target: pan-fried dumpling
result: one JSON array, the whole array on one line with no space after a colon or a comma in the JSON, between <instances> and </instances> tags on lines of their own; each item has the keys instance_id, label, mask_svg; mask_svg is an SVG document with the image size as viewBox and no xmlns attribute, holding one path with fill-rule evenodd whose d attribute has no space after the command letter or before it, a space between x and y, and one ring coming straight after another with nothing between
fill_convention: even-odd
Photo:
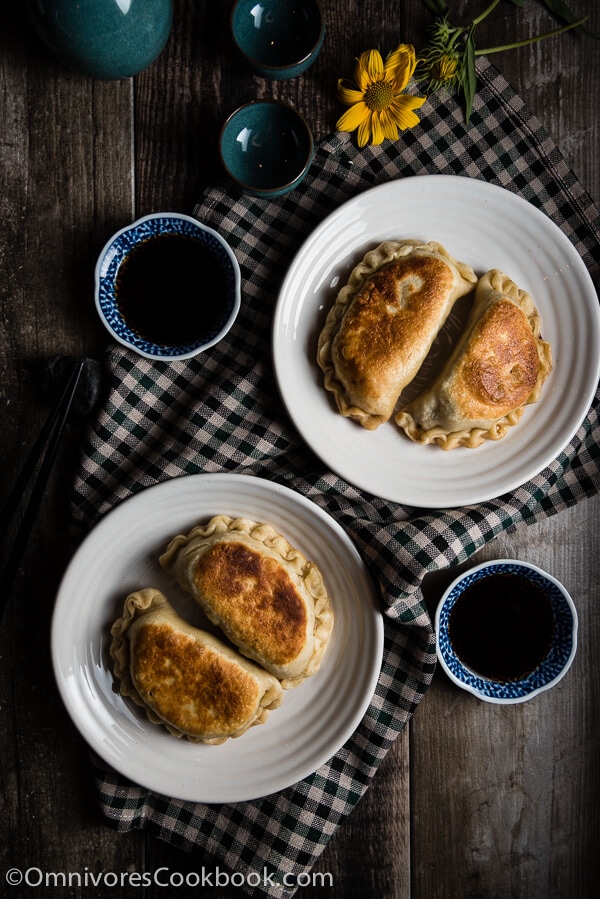
<instances>
[{"instance_id":1,"label":"pan-fried dumpling","mask_svg":"<svg viewBox=\"0 0 600 899\"><path fill-rule=\"evenodd\" d=\"M281 685L277 679L207 632L190 625L179 616L162 593L154 588L146 588L129 595L125 601L123 614L111 628L113 639L110 650L121 694L131 698L146 711L148 718L154 723L162 723L174 736L184 736L193 742L220 744L230 737L238 737L253 725L264 723L270 711L280 705L283 693Z\"/></svg>"},{"instance_id":2,"label":"pan-fried dumpling","mask_svg":"<svg viewBox=\"0 0 600 899\"><path fill-rule=\"evenodd\" d=\"M540 337L540 317L529 294L497 268L486 273L479 281L472 309L464 331L452 354L432 385L407 405L396 417L396 421L413 441L422 444L436 443L445 450L459 446L476 447L486 440L498 440L520 419L527 404L534 403L539 399L543 384L552 368L551 346Z\"/></svg>"},{"instance_id":3,"label":"pan-fried dumpling","mask_svg":"<svg viewBox=\"0 0 600 899\"><path fill-rule=\"evenodd\" d=\"M281 681L284 688L293 687L318 670L332 630L333 613L320 571L269 525L242 518L236 519L220 515L211 519L207 525L194 528L188 535L174 537L159 562L198 603L208 618L221 629L243 654L257 662Z\"/></svg>"},{"instance_id":4,"label":"pan-fried dumpling","mask_svg":"<svg viewBox=\"0 0 600 899\"><path fill-rule=\"evenodd\" d=\"M348 283L339 292L319 337L317 362L325 374L325 388L333 393L340 413L359 422L366 429L373 430L391 417L399 397L406 386L413 380L457 299L472 291L477 279L471 267L454 259L438 242L422 244L415 240L387 241L367 254L351 273Z\"/></svg>"}]
</instances>

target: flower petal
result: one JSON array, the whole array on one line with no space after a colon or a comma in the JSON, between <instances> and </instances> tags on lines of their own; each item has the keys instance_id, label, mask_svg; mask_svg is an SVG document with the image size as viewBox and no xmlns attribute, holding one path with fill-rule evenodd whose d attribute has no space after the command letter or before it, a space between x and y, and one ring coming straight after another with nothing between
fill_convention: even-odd
<instances>
[{"instance_id":1,"label":"flower petal","mask_svg":"<svg viewBox=\"0 0 600 899\"><path fill-rule=\"evenodd\" d=\"M420 108L427 98L416 97L405 94L395 98L389 109L390 114L395 122L401 130L413 127L418 124L420 120L414 112L414 110Z\"/></svg>"},{"instance_id":2,"label":"flower petal","mask_svg":"<svg viewBox=\"0 0 600 899\"><path fill-rule=\"evenodd\" d=\"M378 50L368 51L367 70L372 81L376 81L381 80L384 76L384 63L381 54Z\"/></svg>"},{"instance_id":3,"label":"flower petal","mask_svg":"<svg viewBox=\"0 0 600 899\"><path fill-rule=\"evenodd\" d=\"M363 98L363 93L357 89L355 85L343 79L339 79L337 95L339 100L346 105L350 106L362 100Z\"/></svg>"},{"instance_id":4,"label":"flower petal","mask_svg":"<svg viewBox=\"0 0 600 899\"><path fill-rule=\"evenodd\" d=\"M385 67L385 79L391 81L395 92L400 92L405 89L413 74L416 66L416 55L413 45L401 44L396 50L389 54L386 60Z\"/></svg>"},{"instance_id":5,"label":"flower petal","mask_svg":"<svg viewBox=\"0 0 600 899\"><path fill-rule=\"evenodd\" d=\"M363 147L369 143L371 136L371 127L372 117L370 113L369 115L361 124L358 130L357 140L359 147Z\"/></svg>"},{"instance_id":6,"label":"flower petal","mask_svg":"<svg viewBox=\"0 0 600 899\"><path fill-rule=\"evenodd\" d=\"M394 141L398 139L398 129L393 118L388 109L387 109L380 112L380 121L385 137Z\"/></svg>"},{"instance_id":7,"label":"flower petal","mask_svg":"<svg viewBox=\"0 0 600 899\"><path fill-rule=\"evenodd\" d=\"M340 131L351 132L358 128L370 119L371 114L368 108L362 101L351 106L339 119L336 124L336 129Z\"/></svg>"},{"instance_id":8,"label":"flower petal","mask_svg":"<svg viewBox=\"0 0 600 899\"><path fill-rule=\"evenodd\" d=\"M361 54L357 59L354 71L354 80L360 90L364 92L369 85L370 81L367 70L368 51Z\"/></svg>"},{"instance_id":9,"label":"flower petal","mask_svg":"<svg viewBox=\"0 0 600 899\"><path fill-rule=\"evenodd\" d=\"M355 73L355 80L360 89L364 92L374 81L381 80L384 74L384 65L382 57L378 50L370 50L362 53L357 62Z\"/></svg>"},{"instance_id":10,"label":"flower petal","mask_svg":"<svg viewBox=\"0 0 600 899\"><path fill-rule=\"evenodd\" d=\"M372 140L372 145L378 145L382 143L385 137L384 130L381 125L379 113L374 113L371 120Z\"/></svg>"}]
</instances>

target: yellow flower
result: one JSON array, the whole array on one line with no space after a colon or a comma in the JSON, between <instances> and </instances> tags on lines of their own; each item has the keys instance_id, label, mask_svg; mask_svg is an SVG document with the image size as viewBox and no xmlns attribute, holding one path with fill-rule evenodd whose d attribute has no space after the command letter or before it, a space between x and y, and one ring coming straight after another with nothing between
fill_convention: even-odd
<instances>
[{"instance_id":1,"label":"yellow flower","mask_svg":"<svg viewBox=\"0 0 600 899\"><path fill-rule=\"evenodd\" d=\"M442 82L453 81L456 77L459 64L458 58L450 54L446 54L441 56L431 67L431 76Z\"/></svg>"},{"instance_id":2,"label":"yellow flower","mask_svg":"<svg viewBox=\"0 0 600 899\"><path fill-rule=\"evenodd\" d=\"M426 98L411 96L403 93L415 71L416 59L414 46L402 44L384 60L378 50L365 51L356 61L353 83L340 78L338 82L338 97L342 103L350 107L338 120L336 127L339 131L351 132L358 129L358 143L361 148L368 143L381 144L385 138L398 140L398 129L403 130L414 126L420 122L414 111L424 103Z\"/></svg>"},{"instance_id":3,"label":"yellow flower","mask_svg":"<svg viewBox=\"0 0 600 899\"><path fill-rule=\"evenodd\" d=\"M417 66L416 77L425 81L428 92L433 94L445 87L451 91L465 83L465 74L468 64L468 56L466 52L466 46L461 40L464 29L450 27L448 21L444 18L437 21L432 31L432 36L429 44L417 59Z\"/></svg>"}]
</instances>

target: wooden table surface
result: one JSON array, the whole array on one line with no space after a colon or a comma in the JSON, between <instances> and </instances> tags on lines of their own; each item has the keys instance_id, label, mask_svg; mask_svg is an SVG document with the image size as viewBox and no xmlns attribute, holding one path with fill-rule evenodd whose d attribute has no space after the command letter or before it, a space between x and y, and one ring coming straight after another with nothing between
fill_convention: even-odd
<instances>
[{"instance_id":1,"label":"wooden table surface","mask_svg":"<svg viewBox=\"0 0 600 899\"><path fill-rule=\"evenodd\" d=\"M236 106L257 96L287 97L308 118L317 139L333 131L342 109L335 96L337 77L351 75L356 55L369 47L393 48L401 39L422 47L430 17L419 0L323 0L328 29L325 47L315 66L302 78L274 84L252 76L233 52L227 33L229 2L213 3L175 0L173 32L161 57L137 78L104 83L70 72L54 61L31 29L20 2L0 6L1 119L0 124L0 266L0 364L2 495L6 495L46 414L47 405L40 393L37 360L52 353L100 355L107 341L93 309L92 272L98 252L110 234L139 215L165 209L190 212L202 189L220 177L215 144L221 123ZM368 792L323 853L315 871L332 874L333 888L306 887L298 895L392 899L597 897L600 893L600 721L600 615L598 533L600 501L594 498L537 525L507 534L482 551L476 559L510 556L537 563L563 581L575 598L580 620L580 643L573 667L561 684L528 703L503 708L482 703L454 687L440 670L410 724L389 753ZM4 883L7 869L71 872L196 871L203 862L140 832L118 835L103 821L96 803L85 746L64 710L53 679L49 654L49 627L56 588L69 558L68 501L83 425L71 424L0 632L0 705L2 718L0 896L166 896L160 886L114 890L11 888ZM597 42L569 35L497 55L493 61L544 125L589 194L600 200L600 65ZM529 0L523 10L502 2L478 33L482 47L555 27L541 2ZM572 0L572 7L600 33L600 9L590 0ZM424 591L432 607L455 571L427 577ZM473 1L452 3L457 23L487 5ZM240 890L214 889L207 895L234 897ZM172 895L200 895L182 887Z\"/></svg>"}]
</instances>

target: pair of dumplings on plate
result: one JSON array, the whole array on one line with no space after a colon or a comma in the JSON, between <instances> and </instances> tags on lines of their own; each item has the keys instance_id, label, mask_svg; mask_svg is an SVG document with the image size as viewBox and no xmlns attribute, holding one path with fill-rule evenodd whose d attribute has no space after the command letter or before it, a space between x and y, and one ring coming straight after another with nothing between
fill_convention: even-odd
<instances>
[{"instance_id":1,"label":"pair of dumplings on plate","mask_svg":"<svg viewBox=\"0 0 600 899\"><path fill-rule=\"evenodd\" d=\"M222 634L223 639L182 619L162 592L148 587L127 596L121 617L112 626L111 654L120 692L143 708L151 722L163 724L172 735L214 745L245 733L251 726L265 722L270 712L281 704L284 690L297 686L318 670L332 632L333 612L320 570L268 524L220 515L185 535L174 537L159 561Z\"/></svg>"},{"instance_id":2,"label":"pair of dumplings on plate","mask_svg":"<svg viewBox=\"0 0 600 899\"><path fill-rule=\"evenodd\" d=\"M395 414L395 421L410 439L420 444L435 443L447 450L458 446L477 447L487 439L498 440L520 419L527 404L538 401L542 386L552 367L551 347L540 335L541 321L530 295L499 270L494 268L478 279L470 266L453 258L439 242L387 241L368 253L352 273L329 312L319 338L318 362L325 375L325 387L334 394L339 412L372 431L393 416L401 394L415 378L458 299L475 290L471 312L453 351L432 383Z\"/></svg>"}]
</instances>

